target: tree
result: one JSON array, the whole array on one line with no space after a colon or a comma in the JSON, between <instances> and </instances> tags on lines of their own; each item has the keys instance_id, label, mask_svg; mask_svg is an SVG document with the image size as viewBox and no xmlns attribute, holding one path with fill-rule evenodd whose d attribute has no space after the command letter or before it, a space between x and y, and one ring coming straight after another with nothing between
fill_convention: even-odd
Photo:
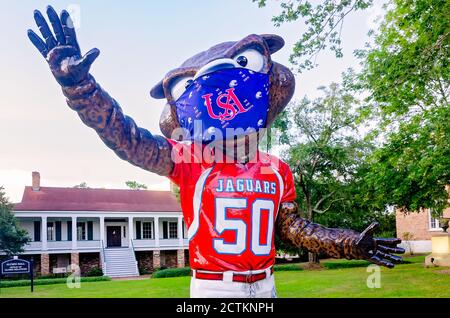
<instances>
[{"instance_id":1,"label":"tree","mask_svg":"<svg viewBox=\"0 0 450 318\"><path fill-rule=\"evenodd\" d=\"M404 211L417 211L430 207L438 217L449 204L446 186L450 184L450 150L449 146L450 134L450 107L449 103L450 79L450 18L450 2L445 0L395 0L387 12L385 18L376 34L372 45L358 52L364 67L356 87L368 93L367 106L370 115L377 116L380 127L374 130L380 141L379 147L370 158L370 168L366 175L366 183L372 195L370 199L380 206L393 205Z\"/></svg>"},{"instance_id":2,"label":"tree","mask_svg":"<svg viewBox=\"0 0 450 318\"><path fill-rule=\"evenodd\" d=\"M284 23L294 22L298 20L302 20L306 26L306 30L303 34L299 35L299 40L295 43L293 51L290 57L290 62L298 67L299 73L304 69L310 69L316 66L316 58L320 52L328 47L338 58L343 56L341 42L342 44L341 35L345 19L350 13L369 8L373 4L373 0L328 0L316 1L292 0L288 1L279 1L282 12L271 19L277 27ZM258 3L259 7L264 7L268 0L252 0Z\"/></svg>"},{"instance_id":3,"label":"tree","mask_svg":"<svg viewBox=\"0 0 450 318\"><path fill-rule=\"evenodd\" d=\"M144 184L139 183L136 181L127 181L125 182L129 189L136 190L147 189L147 186Z\"/></svg>"},{"instance_id":4,"label":"tree","mask_svg":"<svg viewBox=\"0 0 450 318\"><path fill-rule=\"evenodd\" d=\"M293 171L297 192L297 202L304 218L334 227L350 227L361 231L375 218L383 218L385 231L392 229L392 215L383 211L369 210L364 200L364 195L359 192L360 184L362 180L360 172L365 165L365 160L373 149L372 145L361 136L358 111L359 101L348 91L347 87L331 84L329 88L319 88L325 95L312 101L305 97L301 101L291 103L287 110L276 120L274 127L280 130L279 137L282 143L288 144L289 148L282 153L283 158L289 163ZM317 262L317 256L310 254L310 262Z\"/></svg>"},{"instance_id":5,"label":"tree","mask_svg":"<svg viewBox=\"0 0 450 318\"><path fill-rule=\"evenodd\" d=\"M82 182L79 184L74 186L73 188L87 189L89 188L86 182Z\"/></svg>"},{"instance_id":6,"label":"tree","mask_svg":"<svg viewBox=\"0 0 450 318\"><path fill-rule=\"evenodd\" d=\"M12 213L13 205L5 195L4 188L0 186L0 250L4 253L9 256L16 255L22 253L24 245L30 241L26 231L18 226L16 219Z\"/></svg>"}]
</instances>

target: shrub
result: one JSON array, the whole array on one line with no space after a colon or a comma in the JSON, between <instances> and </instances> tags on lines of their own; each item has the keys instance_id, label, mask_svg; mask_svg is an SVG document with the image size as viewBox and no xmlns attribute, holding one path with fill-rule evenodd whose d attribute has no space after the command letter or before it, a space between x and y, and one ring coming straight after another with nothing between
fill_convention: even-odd
<instances>
[{"instance_id":1,"label":"shrub","mask_svg":"<svg viewBox=\"0 0 450 318\"><path fill-rule=\"evenodd\" d=\"M337 261L323 262L323 266L327 269L338 269L351 268L362 267L366 267L371 264L370 262L363 260L354 260L350 261L346 260L341 260Z\"/></svg>"},{"instance_id":2,"label":"shrub","mask_svg":"<svg viewBox=\"0 0 450 318\"><path fill-rule=\"evenodd\" d=\"M86 277L94 277L103 276L103 272L101 268L97 267L93 267L93 268L89 270L86 274Z\"/></svg>"},{"instance_id":3,"label":"shrub","mask_svg":"<svg viewBox=\"0 0 450 318\"><path fill-rule=\"evenodd\" d=\"M161 269L154 272L152 276L154 278L160 278L175 277L190 276L190 267L186 267L182 268L173 268Z\"/></svg>"},{"instance_id":4,"label":"shrub","mask_svg":"<svg viewBox=\"0 0 450 318\"><path fill-rule=\"evenodd\" d=\"M30 280L2 280L0 283L0 287L2 288L15 287L26 286L30 286L31 283ZM34 286L41 285L65 284L67 282L67 278L47 278L45 279L38 279L34 280ZM107 281L111 280L109 277L105 276L102 276L98 277L81 277L81 282L88 282Z\"/></svg>"},{"instance_id":5,"label":"shrub","mask_svg":"<svg viewBox=\"0 0 450 318\"><path fill-rule=\"evenodd\" d=\"M138 268L140 276L141 275L145 275L150 274L150 272L147 267L144 267L142 266Z\"/></svg>"},{"instance_id":6,"label":"shrub","mask_svg":"<svg viewBox=\"0 0 450 318\"><path fill-rule=\"evenodd\" d=\"M36 277L36 279L49 279L64 278L68 277L71 273L69 273L65 272L67 273L63 273L53 274L53 273L46 275L41 275ZM28 279L28 277L26 277L23 279Z\"/></svg>"},{"instance_id":7,"label":"shrub","mask_svg":"<svg viewBox=\"0 0 450 318\"><path fill-rule=\"evenodd\" d=\"M298 271L303 270L300 266L300 264L298 263L293 263L291 264L278 264L274 266L274 271Z\"/></svg>"}]
</instances>

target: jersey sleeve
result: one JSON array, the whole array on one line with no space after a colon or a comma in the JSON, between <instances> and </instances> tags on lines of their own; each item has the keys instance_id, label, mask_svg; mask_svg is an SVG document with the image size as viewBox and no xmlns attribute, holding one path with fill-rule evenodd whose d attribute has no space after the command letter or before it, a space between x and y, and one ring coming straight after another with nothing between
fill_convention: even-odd
<instances>
[{"instance_id":1,"label":"jersey sleeve","mask_svg":"<svg viewBox=\"0 0 450 318\"><path fill-rule=\"evenodd\" d=\"M286 163L282 162L281 165L282 169L281 169L283 181L284 183L284 189L280 204L286 202L290 202L295 201L296 197L296 194L294 178L290 168Z\"/></svg>"}]
</instances>

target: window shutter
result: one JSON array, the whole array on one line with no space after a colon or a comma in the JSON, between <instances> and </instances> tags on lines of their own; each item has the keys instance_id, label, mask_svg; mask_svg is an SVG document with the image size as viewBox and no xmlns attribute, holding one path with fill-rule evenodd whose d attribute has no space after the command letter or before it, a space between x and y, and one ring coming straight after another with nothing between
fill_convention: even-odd
<instances>
[{"instance_id":1,"label":"window shutter","mask_svg":"<svg viewBox=\"0 0 450 318\"><path fill-rule=\"evenodd\" d=\"M41 222L39 221L34 221L34 241L39 242L37 241L41 241Z\"/></svg>"},{"instance_id":2,"label":"window shutter","mask_svg":"<svg viewBox=\"0 0 450 318\"><path fill-rule=\"evenodd\" d=\"M136 221L136 239L141 239L141 221Z\"/></svg>"},{"instance_id":3,"label":"window shutter","mask_svg":"<svg viewBox=\"0 0 450 318\"><path fill-rule=\"evenodd\" d=\"M166 221L161 222L163 223L163 239L168 239L168 222Z\"/></svg>"},{"instance_id":4,"label":"window shutter","mask_svg":"<svg viewBox=\"0 0 450 318\"><path fill-rule=\"evenodd\" d=\"M56 241L61 241L61 221L56 221L55 224L56 237Z\"/></svg>"},{"instance_id":5,"label":"window shutter","mask_svg":"<svg viewBox=\"0 0 450 318\"><path fill-rule=\"evenodd\" d=\"M72 241L72 221L67 221L67 239L68 241Z\"/></svg>"},{"instance_id":6,"label":"window shutter","mask_svg":"<svg viewBox=\"0 0 450 318\"><path fill-rule=\"evenodd\" d=\"M88 240L93 240L93 221L88 221L87 224L88 230L87 228L88 234Z\"/></svg>"},{"instance_id":7,"label":"window shutter","mask_svg":"<svg viewBox=\"0 0 450 318\"><path fill-rule=\"evenodd\" d=\"M54 222L49 222L48 221L47 226L46 232L47 238L48 241L53 240L55 239L53 235L54 235Z\"/></svg>"}]
</instances>

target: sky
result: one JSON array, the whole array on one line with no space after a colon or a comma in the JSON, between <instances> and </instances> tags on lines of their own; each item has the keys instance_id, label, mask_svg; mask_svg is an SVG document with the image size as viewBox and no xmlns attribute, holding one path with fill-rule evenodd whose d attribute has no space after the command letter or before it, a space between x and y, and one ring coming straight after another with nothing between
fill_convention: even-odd
<instances>
[{"instance_id":1,"label":"sky","mask_svg":"<svg viewBox=\"0 0 450 318\"><path fill-rule=\"evenodd\" d=\"M0 38L2 42L0 52L0 186L4 186L7 196L14 202L20 202L25 185L31 185L31 171L39 171L41 175L41 186L70 187L85 181L91 187L126 188L125 181L134 180L147 185L150 189L169 190L168 180L134 166L120 159L102 143L94 131L83 124L75 112L68 107L58 85L49 71L47 63L29 41L25 33L29 27L37 31L33 17L33 9L39 9L44 12L47 5L51 4L58 11L65 9L72 13L77 27L77 35L83 53L96 46L102 52L90 71L103 88L118 101L125 113L133 118L138 125L159 134L159 117L165 101L151 99L149 91L169 70L178 66L187 58L220 42L240 39L249 34L273 33L282 36L286 42L286 47L272 56L275 61L290 66L288 59L293 46L305 27L301 22L291 23L276 28L271 21L271 17L280 11L278 0L269 0L266 8L260 8L250 0L215 0L115 1L38 1L34 0L10 1L0 0ZM349 67L358 68L358 61L351 52L362 47L367 40L367 33L374 25L374 18L381 13L380 4L371 9L350 15L345 22L342 33L344 58L336 59L332 53L322 52L317 59L320 66L310 71L296 75L296 90L293 98L300 98L306 95L311 98L318 97L317 87L340 81L341 73Z\"/></svg>"}]
</instances>

